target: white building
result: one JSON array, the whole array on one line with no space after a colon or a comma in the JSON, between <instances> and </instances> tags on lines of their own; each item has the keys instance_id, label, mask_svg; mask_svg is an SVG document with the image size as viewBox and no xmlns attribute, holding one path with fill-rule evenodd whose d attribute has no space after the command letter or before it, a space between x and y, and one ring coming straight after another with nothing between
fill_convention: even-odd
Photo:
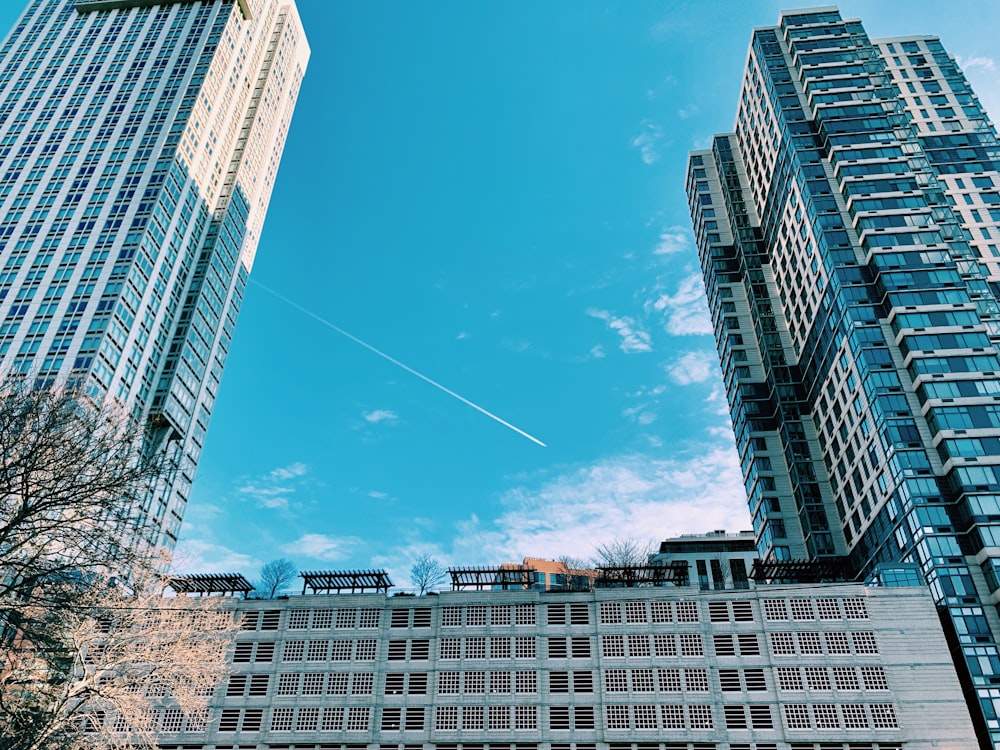
<instances>
[{"instance_id":1,"label":"white building","mask_svg":"<svg viewBox=\"0 0 1000 750\"><path fill-rule=\"evenodd\" d=\"M85 388L95 399L116 401L149 425L149 449L165 453L176 465L170 481L152 491L140 512L151 541L170 549L175 542L217 391L309 50L292 0L217 0L210 2L127 0L32 0L0 48L0 375L25 374L43 384L69 383Z\"/></svg>"},{"instance_id":2,"label":"white building","mask_svg":"<svg viewBox=\"0 0 1000 750\"><path fill-rule=\"evenodd\" d=\"M194 749L483 750L911 750L926 748L972 749L978 745L934 604L925 587L871 588L856 584L824 584L705 592L690 586L597 589L587 592L546 592L530 589L458 591L418 597L368 593L318 593L257 601L231 600L243 619L226 683L219 687L207 717L193 723L175 711L158 715L162 750ZM369 586L378 587L379 572L306 574L312 592L334 585L350 590L369 576Z\"/></svg>"}]
</instances>

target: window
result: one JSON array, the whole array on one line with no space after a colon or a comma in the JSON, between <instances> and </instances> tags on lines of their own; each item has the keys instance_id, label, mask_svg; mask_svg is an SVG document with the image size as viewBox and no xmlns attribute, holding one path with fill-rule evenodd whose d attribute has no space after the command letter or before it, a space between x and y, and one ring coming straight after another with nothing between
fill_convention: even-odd
<instances>
[{"instance_id":1,"label":"window","mask_svg":"<svg viewBox=\"0 0 1000 750\"><path fill-rule=\"evenodd\" d=\"M791 615L793 620L802 621L815 619L811 600L807 599L791 599L789 602L791 610Z\"/></svg>"},{"instance_id":2,"label":"window","mask_svg":"<svg viewBox=\"0 0 1000 750\"><path fill-rule=\"evenodd\" d=\"M627 636L628 644L628 653L629 657L642 657L651 655L649 637L645 634L631 634Z\"/></svg>"},{"instance_id":3,"label":"window","mask_svg":"<svg viewBox=\"0 0 1000 750\"><path fill-rule=\"evenodd\" d=\"M327 695L346 695L348 684L348 673L330 673L327 677Z\"/></svg>"},{"instance_id":4,"label":"window","mask_svg":"<svg viewBox=\"0 0 1000 750\"><path fill-rule=\"evenodd\" d=\"M486 607L481 605L469 606L467 607L466 616L466 626L482 626L486 625Z\"/></svg>"},{"instance_id":5,"label":"window","mask_svg":"<svg viewBox=\"0 0 1000 750\"><path fill-rule=\"evenodd\" d=\"M750 692L766 691L767 687L763 669L757 668L750 668L744 670L743 674L745 689Z\"/></svg>"},{"instance_id":6,"label":"window","mask_svg":"<svg viewBox=\"0 0 1000 750\"><path fill-rule=\"evenodd\" d=\"M770 707L765 704L753 704L749 705L750 722L753 729L774 729L773 718Z\"/></svg>"},{"instance_id":7,"label":"window","mask_svg":"<svg viewBox=\"0 0 1000 750\"><path fill-rule=\"evenodd\" d=\"M627 705L605 705L605 712L606 728L610 730L613 729L629 729L629 713Z\"/></svg>"},{"instance_id":8,"label":"window","mask_svg":"<svg viewBox=\"0 0 1000 750\"><path fill-rule=\"evenodd\" d=\"M851 598L843 600L844 609L846 618L850 620L868 620L869 616L865 600L861 598Z\"/></svg>"},{"instance_id":9,"label":"window","mask_svg":"<svg viewBox=\"0 0 1000 750\"><path fill-rule=\"evenodd\" d=\"M657 675L658 687L661 692L681 692L681 683L680 670L675 668L662 668L657 670Z\"/></svg>"},{"instance_id":10,"label":"window","mask_svg":"<svg viewBox=\"0 0 1000 750\"><path fill-rule=\"evenodd\" d=\"M573 692L580 693L593 693L593 673L589 671L580 670L572 672L573 682Z\"/></svg>"},{"instance_id":11,"label":"window","mask_svg":"<svg viewBox=\"0 0 1000 750\"><path fill-rule=\"evenodd\" d=\"M412 626L415 628L426 628L431 626L431 616L432 610L428 607L418 607L413 610L413 621Z\"/></svg>"},{"instance_id":12,"label":"window","mask_svg":"<svg viewBox=\"0 0 1000 750\"><path fill-rule=\"evenodd\" d=\"M288 629L305 629L308 627L310 610L300 609L290 610L289 614Z\"/></svg>"},{"instance_id":13,"label":"window","mask_svg":"<svg viewBox=\"0 0 1000 750\"><path fill-rule=\"evenodd\" d=\"M734 622L752 622L754 619L752 606L749 601L731 601Z\"/></svg>"},{"instance_id":14,"label":"window","mask_svg":"<svg viewBox=\"0 0 1000 750\"><path fill-rule=\"evenodd\" d=\"M390 628L406 628L409 624L409 609L393 609L391 611Z\"/></svg>"},{"instance_id":15,"label":"window","mask_svg":"<svg viewBox=\"0 0 1000 750\"><path fill-rule=\"evenodd\" d=\"M777 667L778 684L779 690L803 690L803 683L800 671L798 667Z\"/></svg>"},{"instance_id":16,"label":"window","mask_svg":"<svg viewBox=\"0 0 1000 750\"><path fill-rule=\"evenodd\" d=\"M344 722L344 707L326 707L323 712L321 728L324 731L339 731L343 728Z\"/></svg>"},{"instance_id":17,"label":"window","mask_svg":"<svg viewBox=\"0 0 1000 750\"><path fill-rule=\"evenodd\" d=\"M330 659L334 661L349 661L351 658L351 652L352 642L348 640L337 640L330 643L331 646Z\"/></svg>"},{"instance_id":18,"label":"window","mask_svg":"<svg viewBox=\"0 0 1000 750\"><path fill-rule=\"evenodd\" d=\"M632 602L625 602L625 619L627 623L643 623L647 622L646 602L642 601Z\"/></svg>"},{"instance_id":19,"label":"window","mask_svg":"<svg viewBox=\"0 0 1000 750\"><path fill-rule=\"evenodd\" d=\"M652 620L653 623L668 623L673 621L671 602L661 601L652 601L650 604Z\"/></svg>"},{"instance_id":20,"label":"window","mask_svg":"<svg viewBox=\"0 0 1000 750\"><path fill-rule=\"evenodd\" d=\"M456 637L445 637L440 639L439 650L439 658L444 659L459 659L461 656L461 639Z\"/></svg>"},{"instance_id":21,"label":"window","mask_svg":"<svg viewBox=\"0 0 1000 750\"><path fill-rule=\"evenodd\" d=\"M515 674L515 689L517 693L537 693L537 673L533 671L517 671Z\"/></svg>"},{"instance_id":22,"label":"window","mask_svg":"<svg viewBox=\"0 0 1000 750\"><path fill-rule=\"evenodd\" d=\"M429 639L415 639L411 641L410 648L410 657L411 661L417 661L428 660L430 657L430 643Z\"/></svg>"},{"instance_id":23,"label":"window","mask_svg":"<svg viewBox=\"0 0 1000 750\"><path fill-rule=\"evenodd\" d=\"M840 610L838 600L830 598L821 598L816 601L819 619L824 620L837 620L841 619Z\"/></svg>"},{"instance_id":24,"label":"window","mask_svg":"<svg viewBox=\"0 0 1000 750\"><path fill-rule=\"evenodd\" d=\"M573 713L574 729L594 729L596 725L595 722L594 706L576 706ZM580 744L577 749L580 750Z\"/></svg>"},{"instance_id":25,"label":"window","mask_svg":"<svg viewBox=\"0 0 1000 750\"><path fill-rule=\"evenodd\" d=\"M703 668L684 669L685 690L693 692L708 692L708 681L707 670Z\"/></svg>"},{"instance_id":26,"label":"window","mask_svg":"<svg viewBox=\"0 0 1000 750\"><path fill-rule=\"evenodd\" d=\"M563 659L567 658L567 639L563 637L547 638L548 644L547 654L549 659Z\"/></svg>"},{"instance_id":27,"label":"window","mask_svg":"<svg viewBox=\"0 0 1000 750\"><path fill-rule=\"evenodd\" d=\"M328 657L329 645L328 641L310 641L308 644L306 659L308 661L326 661Z\"/></svg>"},{"instance_id":28,"label":"window","mask_svg":"<svg viewBox=\"0 0 1000 750\"><path fill-rule=\"evenodd\" d=\"M627 677L627 670L623 669L610 669L605 671L604 678L605 691L610 692L627 692L628 688Z\"/></svg>"},{"instance_id":29,"label":"window","mask_svg":"<svg viewBox=\"0 0 1000 750\"><path fill-rule=\"evenodd\" d=\"M494 637L490 639L490 659L508 659L511 655L511 643L509 637Z\"/></svg>"},{"instance_id":30,"label":"window","mask_svg":"<svg viewBox=\"0 0 1000 750\"><path fill-rule=\"evenodd\" d=\"M463 692L467 694L485 694L485 671L470 671L464 673L464 685Z\"/></svg>"},{"instance_id":31,"label":"window","mask_svg":"<svg viewBox=\"0 0 1000 750\"><path fill-rule=\"evenodd\" d=\"M831 690L831 684L828 671L825 667L805 667L805 676L806 684L809 690Z\"/></svg>"},{"instance_id":32,"label":"window","mask_svg":"<svg viewBox=\"0 0 1000 750\"><path fill-rule=\"evenodd\" d=\"M625 657L624 642L624 637L621 635L601 635L602 656L607 657Z\"/></svg>"},{"instance_id":33,"label":"window","mask_svg":"<svg viewBox=\"0 0 1000 750\"><path fill-rule=\"evenodd\" d=\"M247 681L247 675L231 675L228 680L226 695L229 696L243 696Z\"/></svg>"},{"instance_id":34,"label":"window","mask_svg":"<svg viewBox=\"0 0 1000 750\"><path fill-rule=\"evenodd\" d=\"M701 634L689 634L685 633L680 635L680 653L682 657L695 656L700 656L704 655L703 643Z\"/></svg>"},{"instance_id":35,"label":"window","mask_svg":"<svg viewBox=\"0 0 1000 750\"><path fill-rule=\"evenodd\" d=\"M323 695L325 684L325 673L308 673L303 676L302 691L302 695Z\"/></svg>"},{"instance_id":36,"label":"window","mask_svg":"<svg viewBox=\"0 0 1000 750\"><path fill-rule=\"evenodd\" d=\"M661 704L660 708L661 712L661 720L663 729L681 729L685 727L684 716L684 705Z\"/></svg>"},{"instance_id":37,"label":"window","mask_svg":"<svg viewBox=\"0 0 1000 750\"><path fill-rule=\"evenodd\" d=\"M387 673L385 679L384 694L389 695L393 695L402 694L404 690L404 681L405 677L404 673Z\"/></svg>"},{"instance_id":38,"label":"window","mask_svg":"<svg viewBox=\"0 0 1000 750\"><path fill-rule=\"evenodd\" d=\"M787 613L784 600L776 599L764 599L764 612L766 621L784 621L788 619Z\"/></svg>"},{"instance_id":39,"label":"window","mask_svg":"<svg viewBox=\"0 0 1000 750\"><path fill-rule=\"evenodd\" d=\"M398 707L384 707L382 710L382 715L380 727L381 731L397 731L401 729L402 715L402 709Z\"/></svg>"},{"instance_id":40,"label":"window","mask_svg":"<svg viewBox=\"0 0 1000 750\"><path fill-rule=\"evenodd\" d=\"M235 663L246 663L251 661L254 643L252 642L237 642L232 660Z\"/></svg>"},{"instance_id":41,"label":"window","mask_svg":"<svg viewBox=\"0 0 1000 750\"><path fill-rule=\"evenodd\" d=\"M698 622L699 618L697 602L691 601L680 601L676 603L677 613L677 622Z\"/></svg>"},{"instance_id":42,"label":"window","mask_svg":"<svg viewBox=\"0 0 1000 750\"><path fill-rule=\"evenodd\" d=\"M877 654L879 653L874 633L870 631L860 631L852 634L852 638L854 646L855 653L860 654Z\"/></svg>"},{"instance_id":43,"label":"window","mask_svg":"<svg viewBox=\"0 0 1000 750\"><path fill-rule=\"evenodd\" d=\"M725 725L727 729L744 729L748 728L747 719L745 713L744 705L724 705L724 711Z\"/></svg>"},{"instance_id":44,"label":"window","mask_svg":"<svg viewBox=\"0 0 1000 750\"><path fill-rule=\"evenodd\" d=\"M347 628L354 628L356 623L356 610L352 609L345 609L336 611L336 628L340 629ZM316 621L322 613L323 627L330 627L330 617L331 613L328 609L323 611L317 611L314 617L314 627L319 627Z\"/></svg>"},{"instance_id":45,"label":"window","mask_svg":"<svg viewBox=\"0 0 1000 750\"><path fill-rule=\"evenodd\" d=\"M636 705L634 708L634 725L636 729L657 729L657 707L654 705Z\"/></svg>"},{"instance_id":46,"label":"window","mask_svg":"<svg viewBox=\"0 0 1000 750\"><path fill-rule=\"evenodd\" d=\"M795 654L794 635L791 633L770 633L771 652L775 655L790 655Z\"/></svg>"},{"instance_id":47,"label":"window","mask_svg":"<svg viewBox=\"0 0 1000 750\"><path fill-rule=\"evenodd\" d=\"M873 728L898 728L898 723L893 704L883 703L870 704L872 723Z\"/></svg>"},{"instance_id":48,"label":"window","mask_svg":"<svg viewBox=\"0 0 1000 750\"><path fill-rule=\"evenodd\" d=\"M570 730L569 706L549 706L549 728L553 730Z\"/></svg>"},{"instance_id":49,"label":"window","mask_svg":"<svg viewBox=\"0 0 1000 750\"><path fill-rule=\"evenodd\" d=\"M428 673L410 673L409 678L407 693L413 695L422 695L427 694L428 680Z\"/></svg>"},{"instance_id":50,"label":"window","mask_svg":"<svg viewBox=\"0 0 1000 750\"><path fill-rule=\"evenodd\" d=\"M458 706L437 706L435 710L435 728L439 730L456 730L458 726Z\"/></svg>"},{"instance_id":51,"label":"window","mask_svg":"<svg viewBox=\"0 0 1000 750\"><path fill-rule=\"evenodd\" d=\"M717 634L713 636L713 643L716 656L735 656L736 654L734 639L732 635L723 635ZM657 648L657 655L661 655L659 648Z\"/></svg>"},{"instance_id":52,"label":"window","mask_svg":"<svg viewBox=\"0 0 1000 750\"><path fill-rule=\"evenodd\" d=\"M816 729L835 729L840 728L840 724L838 712L835 704L829 704L822 703L818 704L814 704L813 709Z\"/></svg>"},{"instance_id":53,"label":"window","mask_svg":"<svg viewBox=\"0 0 1000 750\"><path fill-rule=\"evenodd\" d=\"M605 624L613 624L622 622L621 604L618 602L601 602L599 610L600 623Z\"/></svg>"},{"instance_id":54,"label":"window","mask_svg":"<svg viewBox=\"0 0 1000 750\"><path fill-rule=\"evenodd\" d=\"M785 722L787 729L807 729L811 728L811 724L807 704L795 703L790 704L786 703L782 707Z\"/></svg>"},{"instance_id":55,"label":"window","mask_svg":"<svg viewBox=\"0 0 1000 750\"><path fill-rule=\"evenodd\" d=\"M377 641L373 639L365 639L357 641L355 660L360 661L373 661L376 657L377 645ZM336 644L341 642L333 642Z\"/></svg>"},{"instance_id":56,"label":"window","mask_svg":"<svg viewBox=\"0 0 1000 750\"><path fill-rule=\"evenodd\" d=\"M371 673L357 673L353 675L351 695L370 695L373 691L373 685L374 675Z\"/></svg>"},{"instance_id":57,"label":"window","mask_svg":"<svg viewBox=\"0 0 1000 750\"><path fill-rule=\"evenodd\" d=\"M839 690L859 690L860 686L857 673L853 667L833 667L833 677L835 687Z\"/></svg>"},{"instance_id":58,"label":"window","mask_svg":"<svg viewBox=\"0 0 1000 750\"><path fill-rule=\"evenodd\" d=\"M521 659L524 658L536 658L536 641L534 637L515 637L515 658Z\"/></svg>"},{"instance_id":59,"label":"window","mask_svg":"<svg viewBox=\"0 0 1000 750\"><path fill-rule=\"evenodd\" d=\"M490 706L488 710L488 728L492 730L501 729L508 729L510 724L510 706Z\"/></svg>"},{"instance_id":60,"label":"window","mask_svg":"<svg viewBox=\"0 0 1000 750\"><path fill-rule=\"evenodd\" d=\"M486 659L486 639L483 637L470 637L466 639L465 648L465 658L470 659Z\"/></svg>"},{"instance_id":61,"label":"window","mask_svg":"<svg viewBox=\"0 0 1000 750\"><path fill-rule=\"evenodd\" d=\"M457 627L462 626L461 607L457 606L446 606L442 608L442 627Z\"/></svg>"},{"instance_id":62,"label":"window","mask_svg":"<svg viewBox=\"0 0 1000 750\"><path fill-rule=\"evenodd\" d=\"M719 674L721 690L727 692L737 692L742 690L742 687L739 675L739 670L735 669L720 669Z\"/></svg>"},{"instance_id":63,"label":"window","mask_svg":"<svg viewBox=\"0 0 1000 750\"><path fill-rule=\"evenodd\" d=\"M842 632L827 632L825 636L827 652L831 654L850 654L850 649L847 634Z\"/></svg>"},{"instance_id":64,"label":"window","mask_svg":"<svg viewBox=\"0 0 1000 750\"><path fill-rule=\"evenodd\" d=\"M653 669L636 669L631 671L632 690L635 692L654 692Z\"/></svg>"},{"instance_id":65,"label":"window","mask_svg":"<svg viewBox=\"0 0 1000 750\"><path fill-rule=\"evenodd\" d=\"M737 634L737 640L741 656L760 655L760 645L756 634Z\"/></svg>"},{"instance_id":66,"label":"window","mask_svg":"<svg viewBox=\"0 0 1000 750\"><path fill-rule=\"evenodd\" d=\"M480 706L464 706L462 709L462 723L463 729L483 729L484 715L484 707Z\"/></svg>"},{"instance_id":67,"label":"window","mask_svg":"<svg viewBox=\"0 0 1000 750\"><path fill-rule=\"evenodd\" d=\"M514 730L520 730L537 729L537 708L534 706L514 706Z\"/></svg>"},{"instance_id":68,"label":"window","mask_svg":"<svg viewBox=\"0 0 1000 750\"><path fill-rule=\"evenodd\" d=\"M283 650L283 661L301 661L303 658L305 646L305 641L286 641Z\"/></svg>"},{"instance_id":69,"label":"window","mask_svg":"<svg viewBox=\"0 0 1000 750\"><path fill-rule=\"evenodd\" d=\"M438 694L457 694L460 692L459 683L459 677L460 673L456 671L446 671L438 673Z\"/></svg>"},{"instance_id":70,"label":"window","mask_svg":"<svg viewBox=\"0 0 1000 750\"><path fill-rule=\"evenodd\" d=\"M367 731L370 721L370 707L349 707L347 717L347 731Z\"/></svg>"},{"instance_id":71,"label":"window","mask_svg":"<svg viewBox=\"0 0 1000 750\"><path fill-rule=\"evenodd\" d=\"M424 707L408 707L405 711L405 718L404 729L408 731L418 731L424 729L425 711Z\"/></svg>"},{"instance_id":72,"label":"window","mask_svg":"<svg viewBox=\"0 0 1000 750\"><path fill-rule=\"evenodd\" d=\"M509 694L511 691L511 674L508 672L489 672L489 692L492 694Z\"/></svg>"},{"instance_id":73,"label":"window","mask_svg":"<svg viewBox=\"0 0 1000 750\"><path fill-rule=\"evenodd\" d=\"M653 641L656 656L676 656L677 654L675 638L673 634L654 634Z\"/></svg>"},{"instance_id":74,"label":"window","mask_svg":"<svg viewBox=\"0 0 1000 750\"><path fill-rule=\"evenodd\" d=\"M570 652L571 658L589 658L591 655L591 647L589 637L582 636L580 637L572 637L570 640ZM648 638L646 641L646 648L648 653Z\"/></svg>"},{"instance_id":75,"label":"window","mask_svg":"<svg viewBox=\"0 0 1000 750\"><path fill-rule=\"evenodd\" d=\"M587 625L590 623L589 612L589 606L585 603L572 603L569 605L570 615L570 625Z\"/></svg>"},{"instance_id":76,"label":"window","mask_svg":"<svg viewBox=\"0 0 1000 750\"><path fill-rule=\"evenodd\" d=\"M390 640L388 646L387 660L405 660L407 644L406 640ZM450 658L445 656L443 652L444 646L446 640L458 640L456 639L442 639L442 651L441 658Z\"/></svg>"},{"instance_id":77,"label":"window","mask_svg":"<svg viewBox=\"0 0 1000 750\"><path fill-rule=\"evenodd\" d=\"M491 625L510 625L510 605L493 605L490 610Z\"/></svg>"},{"instance_id":78,"label":"window","mask_svg":"<svg viewBox=\"0 0 1000 750\"><path fill-rule=\"evenodd\" d=\"M319 721L319 713L320 709L315 707L310 707L306 708L299 708L296 716L295 727L295 731L316 731Z\"/></svg>"},{"instance_id":79,"label":"window","mask_svg":"<svg viewBox=\"0 0 1000 750\"><path fill-rule=\"evenodd\" d=\"M820 634L815 632L798 632L799 650L801 654L822 654L820 638Z\"/></svg>"},{"instance_id":80,"label":"window","mask_svg":"<svg viewBox=\"0 0 1000 750\"><path fill-rule=\"evenodd\" d=\"M862 704L843 704L841 708L843 719L845 729L853 729L868 728L869 726L867 715Z\"/></svg>"},{"instance_id":81,"label":"window","mask_svg":"<svg viewBox=\"0 0 1000 750\"><path fill-rule=\"evenodd\" d=\"M270 727L271 731L290 731L292 727L294 709L286 707L273 708Z\"/></svg>"},{"instance_id":82,"label":"window","mask_svg":"<svg viewBox=\"0 0 1000 750\"><path fill-rule=\"evenodd\" d=\"M358 627L364 629L376 628L379 627L380 611L374 608L362 608L359 612L359 622Z\"/></svg>"},{"instance_id":83,"label":"window","mask_svg":"<svg viewBox=\"0 0 1000 750\"><path fill-rule=\"evenodd\" d=\"M689 725L691 729L710 729L714 726L712 714L712 705L688 705Z\"/></svg>"},{"instance_id":84,"label":"window","mask_svg":"<svg viewBox=\"0 0 1000 750\"><path fill-rule=\"evenodd\" d=\"M515 606L515 625L536 625L536 617L535 606L531 604L519 604Z\"/></svg>"},{"instance_id":85,"label":"window","mask_svg":"<svg viewBox=\"0 0 1000 750\"><path fill-rule=\"evenodd\" d=\"M549 604L547 607L547 621L549 625L566 625L566 609L565 604Z\"/></svg>"},{"instance_id":86,"label":"window","mask_svg":"<svg viewBox=\"0 0 1000 750\"><path fill-rule=\"evenodd\" d=\"M883 667L875 666L870 667L861 667L861 677L865 690L888 690L886 675Z\"/></svg>"}]
</instances>

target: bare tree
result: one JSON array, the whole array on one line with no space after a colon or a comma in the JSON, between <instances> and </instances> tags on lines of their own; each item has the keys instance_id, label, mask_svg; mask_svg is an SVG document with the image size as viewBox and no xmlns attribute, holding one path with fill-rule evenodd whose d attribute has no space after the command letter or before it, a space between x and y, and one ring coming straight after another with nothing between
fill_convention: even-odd
<instances>
[{"instance_id":1,"label":"bare tree","mask_svg":"<svg viewBox=\"0 0 1000 750\"><path fill-rule=\"evenodd\" d=\"M36 619L35 642L27 643L16 634L0 674L0 732L5 750L55 750L59 748L120 748L155 745L158 727L199 729L204 724L209 699L226 670L226 652L235 637L237 627L233 611L225 608L222 598L162 598L165 579L152 570L133 576L128 585L112 576L89 580L72 609L57 612L36 603L22 609L22 615ZM42 631L48 637L43 645L36 635Z\"/></svg>"},{"instance_id":2,"label":"bare tree","mask_svg":"<svg viewBox=\"0 0 1000 750\"><path fill-rule=\"evenodd\" d=\"M110 733L102 746L120 745L147 737L156 711L178 710L196 719L207 688L225 661L219 650L231 631L217 622L218 629L200 627L203 616L212 619L211 607L181 616L161 600L163 561L152 555L142 532L140 511L164 471L146 448L149 431L116 408L96 404L80 392L67 389L33 390L27 380L0 381L0 737L3 750L45 750L86 747L91 739Z\"/></svg>"},{"instance_id":3,"label":"bare tree","mask_svg":"<svg viewBox=\"0 0 1000 750\"><path fill-rule=\"evenodd\" d=\"M629 536L611 540L599 546L595 550L594 565L598 567L612 568L644 566L649 564L649 558L656 550L656 544L652 540L644 541L635 537Z\"/></svg>"},{"instance_id":4,"label":"bare tree","mask_svg":"<svg viewBox=\"0 0 1000 750\"><path fill-rule=\"evenodd\" d=\"M298 571L294 563L284 558L280 558L269 562L261 568L259 579L251 595L253 598L272 599L280 592L286 589L291 582L297 577Z\"/></svg>"},{"instance_id":5,"label":"bare tree","mask_svg":"<svg viewBox=\"0 0 1000 750\"><path fill-rule=\"evenodd\" d=\"M418 589L418 593L422 595L445 579L448 570L434 558L425 553L417 558L411 568L411 584Z\"/></svg>"},{"instance_id":6,"label":"bare tree","mask_svg":"<svg viewBox=\"0 0 1000 750\"><path fill-rule=\"evenodd\" d=\"M563 566L563 573L566 577L566 584L567 590L576 591L587 591L591 589L597 574L592 563L582 558L567 555L557 558L557 562Z\"/></svg>"}]
</instances>

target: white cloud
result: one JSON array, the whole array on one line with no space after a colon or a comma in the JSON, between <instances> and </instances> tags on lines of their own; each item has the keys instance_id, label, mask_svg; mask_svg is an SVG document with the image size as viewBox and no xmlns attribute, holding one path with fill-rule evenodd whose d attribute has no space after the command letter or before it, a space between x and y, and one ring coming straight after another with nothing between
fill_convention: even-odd
<instances>
[{"instance_id":1,"label":"white cloud","mask_svg":"<svg viewBox=\"0 0 1000 750\"><path fill-rule=\"evenodd\" d=\"M648 120L643 120L642 124L643 128L642 132L631 140L631 146L638 149L643 162L649 166L659 160L660 156L658 148L658 144L663 135L660 127Z\"/></svg>"},{"instance_id":2,"label":"white cloud","mask_svg":"<svg viewBox=\"0 0 1000 750\"><path fill-rule=\"evenodd\" d=\"M593 309L587 309L587 315L605 322L609 328L618 333L621 338L620 349L626 353L647 352L652 351L650 334L638 327L634 319L626 316L613 316L609 311Z\"/></svg>"},{"instance_id":3,"label":"white cloud","mask_svg":"<svg viewBox=\"0 0 1000 750\"><path fill-rule=\"evenodd\" d=\"M692 247L692 243L691 239L692 233L690 229L682 226L672 226L662 230L659 236L657 244L653 252L657 255L668 255L687 251Z\"/></svg>"},{"instance_id":4,"label":"white cloud","mask_svg":"<svg viewBox=\"0 0 1000 750\"><path fill-rule=\"evenodd\" d=\"M971 70L978 68L988 71L993 71L997 68L994 59L984 56L976 56L965 58L956 56L956 63L967 73Z\"/></svg>"},{"instance_id":5,"label":"white cloud","mask_svg":"<svg viewBox=\"0 0 1000 750\"><path fill-rule=\"evenodd\" d=\"M695 351L685 354L666 366L667 375L672 381L680 385L686 385L705 382L717 375L718 366L714 352Z\"/></svg>"},{"instance_id":6,"label":"white cloud","mask_svg":"<svg viewBox=\"0 0 1000 750\"><path fill-rule=\"evenodd\" d=\"M600 359L607 357L601 345L596 345L589 351L589 358Z\"/></svg>"},{"instance_id":7,"label":"white cloud","mask_svg":"<svg viewBox=\"0 0 1000 750\"><path fill-rule=\"evenodd\" d=\"M380 500L389 498L389 494L381 491L380 491L373 490L366 493L368 497Z\"/></svg>"},{"instance_id":8,"label":"white cloud","mask_svg":"<svg viewBox=\"0 0 1000 750\"><path fill-rule=\"evenodd\" d=\"M398 415L390 410L381 409L363 413L363 418L368 422L373 424L385 421L394 421L398 419Z\"/></svg>"},{"instance_id":9,"label":"white cloud","mask_svg":"<svg viewBox=\"0 0 1000 750\"><path fill-rule=\"evenodd\" d=\"M253 501L260 507L274 509L287 509L289 505L289 497L295 493L297 486L297 480L306 475L309 470L305 464L296 462L284 467L276 468L267 474L248 481L236 490L242 497Z\"/></svg>"},{"instance_id":10,"label":"white cloud","mask_svg":"<svg viewBox=\"0 0 1000 750\"><path fill-rule=\"evenodd\" d=\"M698 106L695 104L691 104L686 107L679 110L677 115L682 119L687 119L694 116L700 111Z\"/></svg>"},{"instance_id":11,"label":"white cloud","mask_svg":"<svg viewBox=\"0 0 1000 750\"><path fill-rule=\"evenodd\" d=\"M363 543L358 537L336 537L329 535L317 533L305 534L294 541L281 547L281 551L290 556L302 557L330 562L343 559L351 555L354 550Z\"/></svg>"},{"instance_id":12,"label":"white cloud","mask_svg":"<svg viewBox=\"0 0 1000 750\"><path fill-rule=\"evenodd\" d=\"M467 339L471 336L468 332L462 331L456 337L457 340L463 340Z\"/></svg>"},{"instance_id":13,"label":"white cloud","mask_svg":"<svg viewBox=\"0 0 1000 750\"><path fill-rule=\"evenodd\" d=\"M250 571L259 568L260 561L248 555L204 539L187 539L179 542L173 557L172 568L175 572L187 574L233 572L248 575Z\"/></svg>"},{"instance_id":14,"label":"white cloud","mask_svg":"<svg viewBox=\"0 0 1000 750\"><path fill-rule=\"evenodd\" d=\"M689 335L712 334L713 328L707 305L701 274L694 273L681 280L674 295L664 294L652 302L653 309L665 315L665 330L674 335Z\"/></svg>"},{"instance_id":15,"label":"white cloud","mask_svg":"<svg viewBox=\"0 0 1000 750\"><path fill-rule=\"evenodd\" d=\"M533 486L522 486L508 491L502 499L506 511L489 523L475 515L458 525L455 558L495 562L517 561L526 556L558 557L565 555L589 557L596 546L611 539L630 536L646 539L725 528L733 530L748 528L749 520L737 455L731 439L707 446L702 452L681 458L656 459L646 455L628 455L613 457L572 470Z\"/></svg>"}]
</instances>

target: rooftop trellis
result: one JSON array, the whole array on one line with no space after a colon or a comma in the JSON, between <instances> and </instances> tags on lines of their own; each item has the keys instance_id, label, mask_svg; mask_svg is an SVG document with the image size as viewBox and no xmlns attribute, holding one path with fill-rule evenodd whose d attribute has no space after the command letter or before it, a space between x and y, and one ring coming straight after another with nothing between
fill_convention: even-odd
<instances>
[{"instance_id":1,"label":"rooftop trellis","mask_svg":"<svg viewBox=\"0 0 1000 750\"><path fill-rule=\"evenodd\" d=\"M513 565L506 565L497 567L468 567L449 569L447 573L451 576L452 590L470 589L479 590L490 590L529 589L532 582L530 577L535 568Z\"/></svg>"},{"instance_id":2,"label":"rooftop trellis","mask_svg":"<svg viewBox=\"0 0 1000 750\"><path fill-rule=\"evenodd\" d=\"M663 566L642 565L598 567L598 575L594 583L594 588L637 587L660 586L669 584L680 585L687 585L689 579L687 562L680 561Z\"/></svg>"},{"instance_id":3,"label":"rooftop trellis","mask_svg":"<svg viewBox=\"0 0 1000 750\"><path fill-rule=\"evenodd\" d=\"M309 590L313 593L341 593L345 592L356 593L362 593L369 591L386 593L393 584L384 569L372 570L315 571L299 573L304 580L303 595Z\"/></svg>"},{"instance_id":4,"label":"rooftop trellis","mask_svg":"<svg viewBox=\"0 0 1000 750\"><path fill-rule=\"evenodd\" d=\"M195 574L184 576L176 576L169 579L168 585L176 594L191 595L206 595L217 594L226 595L247 594L255 588L242 574L234 573L224 573L222 574Z\"/></svg>"},{"instance_id":5,"label":"rooftop trellis","mask_svg":"<svg viewBox=\"0 0 1000 750\"><path fill-rule=\"evenodd\" d=\"M759 583L809 583L840 582L853 580L844 557L812 561L806 560L769 561L755 560L749 577Z\"/></svg>"}]
</instances>

